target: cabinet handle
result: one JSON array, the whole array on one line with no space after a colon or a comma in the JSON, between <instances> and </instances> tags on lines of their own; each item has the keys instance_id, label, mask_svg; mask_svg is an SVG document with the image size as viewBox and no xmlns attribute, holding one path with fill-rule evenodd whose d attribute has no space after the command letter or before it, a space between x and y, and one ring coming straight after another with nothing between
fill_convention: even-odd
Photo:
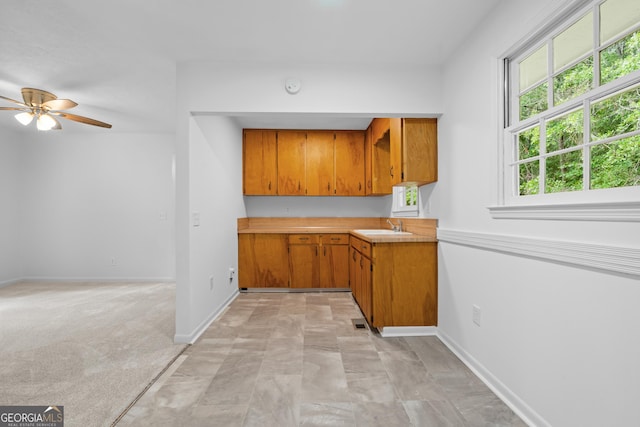
<instances>
[{"instance_id":1,"label":"cabinet handle","mask_svg":"<svg viewBox=\"0 0 640 427\"><path fill-rule=\"evenodd\" d=\"M323 247L323 256L326 256L326 247Z\"/></svg>"},{"instance_id":2,"label":"cabinet handle","mask_svg":"<svg viewBox=\"0 0 640 427\"><path fill-rule=\"evenodd\" d=\"M310 239L307 237L300 237L299 240L301 241L305 241Z\"/></svg>"},{"instance_id":3,"label":"cabinet handle","mask_svg":"<svg viewBox=\"0 0 640 427\"><path fill-rule=\"evenodd\" d=\"M359 191L361 191L362 187L362 183L360 182L359 181L358 190Z\"/></svg>"},{"instance_id":4,"label":"cabinet handle","mask_svg":"<svg viewBox=\"0 0 640 427\"><path fill-rule=\"evenodd\" d=\"M390 168L390 175L393 179L394 175L393 171L394 169L394 168L393 164Z\"/></svg>"},{"instance_id":5,"label":"cabinet handle","mask_svg":"<svg viewBox=\"0 0 640 427\"><path fill-rule=\"evenodd\" d=\"M327 190L329 193L330 189L330 183L328 183L327 186Z\"/></svg>"},{"instance_id":6,"label":"cabinet handle","mask_svg":"<svg viewBox=\"0 0 640 427\"><path fill-rule=\"evenodd\" d=\"M271 190L271 180L268 185L268 189Z\"/></svg>"},{"instance_id":7,"label":"cabinet handle","mask_svg":"<svg viewBox=\"0 0 640 427\"><path fill-rule=\"evenodd\" d=\"M298 191L300 191L301 187L301 185L300 180L298 186Z\"/></svg>"},{"instance_id":8,"label":"cabinet handle","mask_svg":"<svg viewBox=\"0 0 640 427\"><path fill-rule=\"evenodd\" d=\"M352 253L352 257L354 262L356 261L356 253L355 249Z\"/></svg>"},{"instance_id":9,"label":"cabinet handle","mask_svg":"<svg viewBox=\"0 0 640 427\"><path fill-rule=\"evenodd\" d=\"M336 238L334 237L329 240L335 241L338 241L342 239L340 238Z\"/></svg>"}]
</instances>

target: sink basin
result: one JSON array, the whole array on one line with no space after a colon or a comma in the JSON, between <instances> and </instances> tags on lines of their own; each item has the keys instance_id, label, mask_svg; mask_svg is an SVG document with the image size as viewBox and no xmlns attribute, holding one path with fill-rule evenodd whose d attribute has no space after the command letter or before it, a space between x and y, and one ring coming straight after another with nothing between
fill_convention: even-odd
<instances>
[{"instance_id":1,"label":"sink basin","mask_svg":"<svg viewBox=\"0 0 640 427\"><path fill-rule=\"evenodd\" d=\"M409 235L413 233L408 232L398 232L388 229L357 229L352 231L354 231L354 232L365 235Z\"/></svg>"}]
</instances>

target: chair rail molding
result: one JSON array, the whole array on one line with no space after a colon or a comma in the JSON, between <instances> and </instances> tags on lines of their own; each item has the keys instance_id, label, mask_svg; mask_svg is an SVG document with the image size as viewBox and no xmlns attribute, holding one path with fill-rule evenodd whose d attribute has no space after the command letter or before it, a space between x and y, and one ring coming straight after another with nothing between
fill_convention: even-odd
<instances>
[{"instance_id":1,"label":"chair rail molding","mask_svg":"<svg viewBox=\"0 0 640 427\"><path fill-rule=\"evenodd\" d=\"M640 222L640 202L606 202L602 203L547 204L535 205L511 205L493 206L487 207L491 215L494 219L521 219L544 220L612 221L621 222Z\"/></svg>"},{"instance_id":2,"label":"chair rail molding","mask_svg":"<svg viewBox=\"0 0 640 427\"><path fill-rule=\"evenodd\" d=\"M601 270L608 272L640 277L640 248L613 246L581 242L565 241L509 235L484 233L438 228L437 233L438 241L456 244L543 260L548 261Z\"/></svg>"}]
</instances>

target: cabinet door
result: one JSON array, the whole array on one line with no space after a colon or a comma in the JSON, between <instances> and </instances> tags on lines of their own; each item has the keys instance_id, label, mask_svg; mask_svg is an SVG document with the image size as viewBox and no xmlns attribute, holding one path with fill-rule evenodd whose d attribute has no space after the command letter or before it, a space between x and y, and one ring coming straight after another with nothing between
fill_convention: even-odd
<instances>
[{"instance_id":1,"label":"cabinet door","mask_svg":"<svg viewBox=\"0 0 640 427\"><path fill-rule=\"evenodd\" d=\"M291 288L315 288L319 287L319 259L318 255L319 246L315 244L297 244L289 246L289 262L291 282Z\"/></svg>"},{"instance_id":2,"label":"cabinet door","mask_svg":"<svg viewBox=\"0 0 640 427\"><path fill-rule=\"evenodd\" d=\"M325 288L349 288L349 245L323 245L320 249L320 287Z\"/></svg>"},{"instance_id":3,"label":"cabinet door","mask_svg":"<svg viewBox=\"0 0 640 427\"><path fill-rule=\"evenodd\" d=\"M360 196L365 194L365 169L364 146L365 133L362 131L341 131L335 133L335 194L341 196Z\"/></svg>"},{"instance_id":4,"label":"cabinet door","mask_svg":"<svg viewBox=\"0 0 640 427\"><path fill-rule=\"evenodd\" d=\"M304 195L306 189L305 166L305 159L306 133L297 131L278 131L277 136L277 158L278 180L278 195Z\"/></svg>"},{"instance_id":5,"label":"cabinet door","mask_svg":"<svg viewBox=\"0 0 640 427\"><path fill-rule=\"evenodd\" d=\"M372 187L372 149L373 145L372 140L372 132L370 124L366 131L365 137L364 148L365 175L365 195L370 195L374 194Z\"/></svg>"},{"instance_id":6,"label":"cabinet door","mask_svg":"<svg viewBox=\"0 0 640 427\"><path fill-rule=\"evenodd\" d=\"M360 263L361 273L360 288L361 298L360 307L365 317L370 324L373 324L372 311L372 299L371 262L369 258L362 256Z\"/></svg>"},{"instance_id":7,"label":"cabinet door","mask_svg":"<svg viewBox=\"0 0 640 427\"><path fill-rule=\"evenodd\" d=\"M289 268L287 234L238 234L238 283L240 288L265 287L289 287Z\"/></svg>"},{"instance_id":8,"label":"cabinet door","mask_svg":"<svg viewBox=\"0 0 640 427\"><path fill-rule=\"evenodd\" d=\"M378 195L392 194L392 187L390 170L390 133L388 132L384 134L382 138L375 140L372 136L371 151L371 194Z\"/></svg>"},{"instance_id":9,"label":"cabinet door","mask_svg":"<svg viewBox=\"0 0 640 427\"><path fill-rule=\"evenodd\" d=\"M360 256L359 252L354 248L356 247L351 246L349 256L349 273L350 287L354 298L359 305L360 293L360 277L361 273L360 264Z\"/></svg>"},{"instance_id":10,"label":"cabinet door","mask_svg":"<svg viewBox=\"0 0 640 427\"><path fill-rule=\"evenodd\" d=\"M403 151L402 128L402 118L390 118L390 165L389 169L390 179L391 186L403 183Z\"/></svg>"},{"instance_id":11,"label":"cabinet door","mask_svg":"<svg viewBox=\"0 0 640 427\"><path fill-rule=\"evenodd\" d=\"M438 177L437 160L437 120L433 118L408 118L402 120L402 152L403 182L413 182L419 185L425 184L437 181Z\"/></svg>"},{"instance_id":12,"label":"cabinet door","mask_svg":"<svg viewBox=\"0 0 640 427\"><path fill-rule=\"evenodd\" d=\"M250 130L244 130L243 137L243 194L248 195L273 195L277 194L277 156L276 131Z\"/></svg>"},{"instance_id":13,"label":"cabinet door","mask_svg":"<svg viewBox=\"0 0 640 427\"><path fill-rule=\"evenodd\" d=\"M334 131L307 131L306 148L306 195L313 196L322 196L334 194L335 189L334 178Z\"/></svg>"}]
</instances>

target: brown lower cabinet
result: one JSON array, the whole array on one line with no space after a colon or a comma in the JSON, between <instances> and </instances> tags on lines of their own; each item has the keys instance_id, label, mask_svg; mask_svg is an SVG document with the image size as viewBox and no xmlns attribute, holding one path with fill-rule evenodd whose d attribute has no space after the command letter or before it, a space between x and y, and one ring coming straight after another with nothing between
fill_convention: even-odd
<instances>
[{"instance_id":1,"label":"brown lower cabinet","mask_svg":"<svg viewBox=\"0 0 640 427\"><path fill-rule=\"evenodd\" d=\"M289 239L289 264L291 283L290 288L349 288L349 266L348 262L349 244L349 234L330 234L326 235L312 234L290 234Z\"/></svg>"},{"instance_id":2,"label":"brown lower cabinet","mask_svg":"<svg viewBox=\"0 0 640 427\"><path fill-rule=\"evenodd\" d=\"M288 239L288 234L253 233L251 234L238 234L238 273L239 287L244 288L278 288L289 287Z\"/></svg>"},{"instance_id":3,"label":"brown lower cabinet","mask_svg":"<svg viewBox=\"0 0 640 427\"><path fill-rule=\"evenodd\" d=\"M370 325L377 328L388 326L437 326L437 243L414 242L370 243L352 236L350 258L352 294Z\"/></svg>"},{"instance_id":4,"label":"brown lower cabinet","mask_svg":"<svg viewBox=\"0 0 640 427\"><path fill-rule=\"evenodd\" d=\"M307 233L303 234L239 233L239 288L336 288L349 289L349 234L319 234Z\"/></svg>"}]
</instances>

